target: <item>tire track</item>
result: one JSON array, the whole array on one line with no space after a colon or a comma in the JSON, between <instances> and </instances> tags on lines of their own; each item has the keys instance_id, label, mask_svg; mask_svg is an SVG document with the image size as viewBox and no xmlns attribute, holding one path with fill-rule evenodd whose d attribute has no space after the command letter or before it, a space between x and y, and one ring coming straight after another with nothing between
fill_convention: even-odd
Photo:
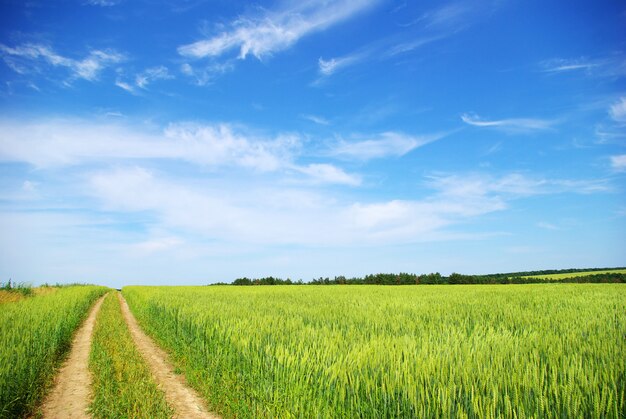
<instances>
[{"instance_id":1,"label":"tire track","mask_svg":"<svg viewBox=\"0 0 626 419\"><path fill-rule=\"evenodd\" d=\"M46 398L41 408L43 417L52 419L61 418L91 418L88 410L91 399L91 375L89 371L88 364L92 338L96 317L104 299L104 295L94 304L87 318L80 327L74 337L68 359L64 362L55 379L52 391Z\"/></svg>"},{"instance_id":2,"label":"tire track","mask_svg":"<svg viewBox=\"0 0 626 419\"><path fill-rule=\"evenodd\" d=\"M130 310L127 303L121 293L117 293L121 306L123 315L128 326L136 346L146 361L156 381L164 392L167 401L174 410L176 418L200 418L219 419L220 417L208 411L204 402L193 389L186 384L184 376L175 374L172 366L165 351L155 344L153 340L143 332Z\"/></svg>"}]
</instances>

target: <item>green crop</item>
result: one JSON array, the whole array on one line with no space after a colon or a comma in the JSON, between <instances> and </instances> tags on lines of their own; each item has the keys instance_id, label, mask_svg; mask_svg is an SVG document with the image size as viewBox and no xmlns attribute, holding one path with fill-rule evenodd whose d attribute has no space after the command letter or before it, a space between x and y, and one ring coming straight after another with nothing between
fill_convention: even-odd
<instances>
[{"instance_id":1,"label":"green crop","mask_svg":"<svg viewBox=\"0 0 626 419\"><path fill-rule=\"evenodd\" d=\"M95 418L169 418L173 415L171 410L168 406L162 391L158 389L144 360L136 348L121 312L119 302L115 293L110 293L104 301L95 326L90 358L90 368L93 373L93 380L94 398L90 409Z\"/></svg>"},{"instance_id":2,"label":"green crop","mask_svg":"<svg viewBox=\"0 0 626 419\"><path fill-rule=\"evenodd\" d=\"M626 274L626 269L613 269L611 270L606 270L586 271L565 273L561 273L541 275L536 275L524 276L521 278L529 278L552 279L560 279L573 278L592 275L617 274Z\"/></svg>"},{"instance_id":3,"label":"green crop","mask_svg":"<svg viewBox=\"0 0 626 419\"><path fill-rule=\"evenodd\" d=\"M142 326L173 354L174 361L192 385L205 397L212 408L227 417L385 418L396 417L537 417L548 418L579 417L620 417L626 409L626 286L615 284L546 284L541 285L394 287L361 286L343 287L125 287L123 293Z\"/></svg>"},{"instance_id":4,"label":"green crop","mask_svg":"<svg viewBox=\"0 0 626 419\"><path fill-rule=\"evenodd\" d=\"M59 289L53 293L39 295L16 302L0 305L0 418L11 418L23 416L31 412L40 401L56 370L70 346L73 334L84 318L93 302L107 290L103 287L89 286L78 286Z\"/></svg>"}]
</instances>

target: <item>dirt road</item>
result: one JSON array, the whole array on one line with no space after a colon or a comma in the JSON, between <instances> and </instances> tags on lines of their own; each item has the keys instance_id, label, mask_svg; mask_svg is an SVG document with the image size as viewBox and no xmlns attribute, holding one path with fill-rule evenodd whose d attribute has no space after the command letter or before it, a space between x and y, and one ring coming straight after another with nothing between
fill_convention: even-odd
<instances>
[{"instance_id":1,"label":"dirt road","mask_svg":"<svg viewBox=\"0 0 626 419\"><path fill-rule=\"evenodd\" d=\"M169 362L166 352L156 345L151 338L144 333L131 313L127 304L121 293L118 293L123 315L127 323L136 346L148 364L155 379L160 388L164 391L168 404L174 409L176 418L205 418L216 419L220 417L209 412L203 400L198 396L196 392L187 385L182 375L175 374L172 366Z\"/></svg>"},{"instance_id":2,"label":"dirt road","mask_svg":"<svg viewBox=\"0 0 626 419\"><path fill-rule=\"evenodd\" d=\"M69 357L64 363L56 377L53 389L44 402L42 406L43 417L52 419L61 418L91 418L87 410L91 401L91 377L88 366L93 330L97 314L105 297L101 297L93 306L87 318L77 331L72 344Z\"/></svg>"}]
</instances>

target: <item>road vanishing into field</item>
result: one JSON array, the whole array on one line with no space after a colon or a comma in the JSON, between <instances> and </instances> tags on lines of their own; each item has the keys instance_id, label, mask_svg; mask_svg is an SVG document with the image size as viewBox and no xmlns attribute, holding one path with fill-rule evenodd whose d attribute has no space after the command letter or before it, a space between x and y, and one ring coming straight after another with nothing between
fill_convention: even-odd
<instances>
[{"instance_id":1,"label":"road vanishing into field","mask_svg":"<svg viewBox=\"0 0 626 419\"><path fill-rule=\"evenodd\" d=\"M89 370L89 358L91 347L94 327L98 313L105 297L104 295L92 307L87 318L77 331L73 340L69 356L60 369L54 381L53 389L46 398L41 408L44 419L91 418L89 408L92 398L92 385L91 374ZM157 384L164 392L167 402L174 411L174 418L186 418L219 419L219 416L209 412L204 401L199 397L197 393L186 384L184 376L176 374L172 365L168 360L168 355L148 336L142 331L121 293L117 292L117 296L122 310L122 314L137 348L148 365Z\"/></svg>"},{"instance_id":2,"label":"road vanishing into field","mask_svg":"<svg viewBox=\"0 0 626 419\"><path fill-rule=\"evenodd\" d=\"M220 416L209 413L204 402L193 389L186 384L184 376L175 373L166 353L148 336L143 332L130 310L123 296L118 291L117 295L121 305L122 313L131 333L133 339L139 351L147 363L159 387L164 391L167 402L174 409L176 418L203 418L216 419Z\"/></svg>"}]
</instances>

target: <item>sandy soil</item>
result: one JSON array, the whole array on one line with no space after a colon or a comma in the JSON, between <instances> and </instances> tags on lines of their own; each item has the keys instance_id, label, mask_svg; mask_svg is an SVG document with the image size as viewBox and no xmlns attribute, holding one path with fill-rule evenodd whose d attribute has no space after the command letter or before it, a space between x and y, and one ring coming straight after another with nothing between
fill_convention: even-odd
<instances>
[{"instance_id":1,"label":"sandy soil","mask_svg":"<svg viewBox=\"0 0 626 419\"><path fill-rule=\"evenodd\" d=\"M87 318L77 331L73 341L68 359L64 363L56 377L52 391L45 400L41 409L44 418L91 418L87 410L91 401L91 377L88 367L88 362L91 345L93 330L97 314L105 297L101 297L93 306Z\"/></svg>"},{"instance_id":2,"label":"sandy soil","mask_svg":"<svg viewBox=\"0 0 626 419\"><path fill-rule=\"evenodd\" d=\"M159 387L164 391L167 401L174 410L176 418L204 418L217 419L220 417L209 412L205 404L195 391L188 386L185 381L184 376L175 374L172 366L168 360L167 353L154 343L153 340L144 333L131 313L127 304L121 293L117 293L122 308L122 312L127 323L134 341L139 351L146 361Z\"/></svg>"}]
</instances>

